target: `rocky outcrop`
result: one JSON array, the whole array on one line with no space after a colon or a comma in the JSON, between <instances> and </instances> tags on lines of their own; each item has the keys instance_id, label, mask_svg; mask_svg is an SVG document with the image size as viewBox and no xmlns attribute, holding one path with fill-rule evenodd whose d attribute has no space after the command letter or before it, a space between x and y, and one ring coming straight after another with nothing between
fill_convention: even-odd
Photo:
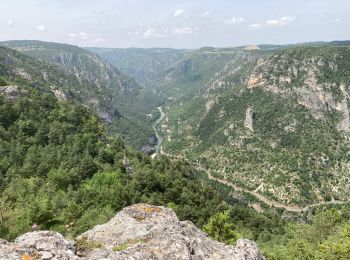
<instances>
[{"instance_id":1,"label":"rocky outcrop","mask_svg":"<svg viewBox=\"0 0 350 260\"><path fill-rule=\"evenodd\" d=\"M58 233L49 231L39 231L27 233L16 239L14 244L0 239L0 259L32 259L36 258L43 259L146 259L244 259L258 260L264 259L255 243L244 239L239 239L234 247L213 240L188 221L179 221L172 209L142 204L137 204L125 208L107 223L95 227L79 236L75 243L65 239Z\"/></svg>"},{"instance_id":2,"label":"rocky outcrop","mask_svg":"<svg viewBox=\"0 0 350 260\"><path fill-rule=\"evenodd\" d=\"M244 124L245 128L246 128L252 132L254 131L253 128L253 120L254 122L253 113L253 109L252 107L248 107L246 111L246 114Z\"/></svg>"},{"instance_id":3,"label":"rocky outcrop","mask_svg":"<svg viewBox=\"0 0 350 260\"><path fill-rule=\"evenodd\" d=\"M50 86L51 90L55 96L58 100L63 101L67 100L67 96L66 95L59 87L55 86Z\"/></svg>"},{"instance_id":4,"label":"rocky outcrop","mask_svg":"<svg viewBox=\"0 0 350 260\"><path fill-rule=\"evenodd\" d=\"M180 222L172 210L164 207L156 207L143 204L139 204L126 208L120 212L106 224L100 225L81 235L78 239L84 239L101 243L102 247L91 252L87 257L89 259L98 259L102 258L117 259L225 259L261 259L258 249L255 244L247 240L242 240L238 241L238 247L229 246L212 240L204 233L199 230L190 222Z\"/></svg>"},{"instance_id":5,"label":"rocky outcrop","mask_svg":"<svg viewBox=\"0 0 350 260\"><path fill-rule=\"evenodd\" d=\"M350 133L350 112L348 102L349 99L350 101L350 97L347 91L346 92L346 88L345 84L341 84L343 85L340 85L340 89L343 95L343 100L340 102L338 102L337 106L334 108L342 114L342 118L338 124L337 126L338 130L340 130Z\"/></svg>"},{"instance_id":6,"label":"rocky outcrop","mask_svg":"<svg viewBox=\"0 0 350 260\"><path fill-rule=\"evenodd\" d=\"M4 95L10 100L14 100L18 97L22 95L26 95L28 92L25 90L21 89L17 86L13 85L10 85L6 86L0 86L0 95Z\"/></svg>"},{"instance_id":7,"label":"rocky outcrop","mask_svg":"<svg viewBox=\"0 0 350 260\"><path fill-rule=\"evenodd\" d=\"M143 145L141 148L141 152L145 154L150 155L154 154L156 151L155 147L150 145Z\"/></svg>"},{"instance_id":8,"label":"rocky outcrop","mask_svg":"<svg viewBox=\"0 0 350 260\"><path fill-rule=\"evenodd\" d=\"M266 84L266 80L264 77L263 72L259 70L259 68L263 68L267 60L263 59L264 58L259 58L257 62L257 66L249 77L249 79L247 85L248 89L251 89L256 87L265 85Z\"/></svg>"},{"instance_id":9,"label":"rocky outcrop","mask_svg":"<svg viewBox=\"0 0 350 260\"><path fill-rule=\"evenodd\" d=\"M55 260L64 259L78 259L78 256L75 255L75 251L74 242L67 240L60 234L56 232L48 231L36 231L27 233L19 237L12 243L8 242L4 240L0 240L0 259L4 260L31 259L51 259Z\"/></svg>"},{"instance_id":10,"label":"rocky outcrop","mask_svg":"<svg viewBox=\"0 0 350 260\"><path fill-rule=\"evenodd\" d=\"M249 90L256 88L260 88L268 92L283 96L288 99L296 98L297 102L309 110L314 118L324 120L325 115L331 111L338 111L341 117L336 129L350 133L350 121L348 101L349 91L349 87L345 77L340 79L337 73L339 67L337 63L341 63L344 58L333 53L333 57L327 58L320 55L313 54L304 55L303 58L296 58L293 53L281 54L259 59L256 66L250 76L247 86ZM336 83L328 78L337 78L339 82Z\"/></svg>"}]
</instances>

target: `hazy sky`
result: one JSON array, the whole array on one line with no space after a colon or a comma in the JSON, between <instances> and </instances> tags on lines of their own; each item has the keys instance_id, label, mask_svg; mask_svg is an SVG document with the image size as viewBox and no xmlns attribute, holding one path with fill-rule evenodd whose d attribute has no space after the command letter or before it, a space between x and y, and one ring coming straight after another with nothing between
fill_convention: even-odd
<instances>
[{"instance_id":1,"label":"hazy sky","mask_svg":"<svg viewBox=\"0 0 350 260\"><path fill-rule=\"evenodd\" d=\"M223 0L0 0L0 40L31 39L58 42L63 42L83 46L118 47L158 47L195 48L205 46L215 46L219 47L263 43L272 43L276 44L326 40L324 41L350 39L350 0Z\"/></svg>"}]
</instances>

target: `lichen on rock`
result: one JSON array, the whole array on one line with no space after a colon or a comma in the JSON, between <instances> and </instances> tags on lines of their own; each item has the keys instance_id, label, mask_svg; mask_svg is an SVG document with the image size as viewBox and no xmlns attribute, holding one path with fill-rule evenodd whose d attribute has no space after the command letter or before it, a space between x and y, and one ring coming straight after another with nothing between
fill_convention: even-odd
<instances>
[{"instance_id":1,"label":"lichen on rock","mask_svg":"<svg viewBox=\"0 0 350 260\"><path fill-rule=\"evenodd\" d=\"M99 225L77 237L76 245L71 241L64 239L59 233L48 231L29 232L16 239L14 244L0 239L0 259L19 259L25 255L42 259L85 259L89 260L102 259L120 260L129 259L185 259L234 259L259 260L264 259L255 243L244 239L239 239L234 247L213 240L188 221L179 221L174 211L168 208L142 204L137 204L125 208L121 211L107 223ZM84 246L84 252L79 252L84 244L89 246Z\"/></svg>"}]
</instances>

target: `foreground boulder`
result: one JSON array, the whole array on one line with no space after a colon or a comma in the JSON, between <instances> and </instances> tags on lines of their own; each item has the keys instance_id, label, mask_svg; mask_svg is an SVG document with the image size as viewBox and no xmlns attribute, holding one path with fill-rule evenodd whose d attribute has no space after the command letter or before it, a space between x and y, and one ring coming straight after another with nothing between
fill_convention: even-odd
<instances>
[{"instance_id":1,"label":"foreground boulder","mask_svg":"<svg viewBox=\"0 0 350 260\"><path fill-rule=\"evenodd\" d=\"M188 221L179 221L175 214L171 209L143 204L137 204L123 209L106 224L96 226L92 229L80 235L77 239L75 245L70 241L66 240L58 233L45 231L31 232L18 238L12 243L0 240L0 259L19 259L25 255L45 259L146 259L237 259L257 260L264 259L255 243L242 239L238 240L236 246L230 246L214 241Z\"/></svg>"},{"instance_id":2,"label":"foreground boulder","mask_svg":"<svg viewBox=\"0 0 350 260\"><path fill-rule=\"evenodd\" d=\"M0 240L0 260L24 259L26 260L33 259L79 259L75 254L76 250L74 246L74 242L67 240L60 234L56 232L48 231L36 231L27 233L17 238L14 243L10 243L4 240Z\"/></svg>"}]
</instances>

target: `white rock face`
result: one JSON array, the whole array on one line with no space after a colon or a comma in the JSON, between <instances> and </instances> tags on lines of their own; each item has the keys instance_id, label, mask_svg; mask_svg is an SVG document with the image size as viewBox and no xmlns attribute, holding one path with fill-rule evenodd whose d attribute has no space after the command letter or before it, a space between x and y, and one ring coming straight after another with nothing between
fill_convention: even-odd
<instances>
[{"instance_id":1,"label":"white rock face","mask_svg":"<svg viewBox=\"0 0 350 260\"><path fill-rule=\"evenodd\" d=\"M348 104L349 96L349 95L345 89L346 87L343 83L340 87L344 97L342 101L338 103L335 109L341 112L343 116L342 120L339 122L338 126L337 126L339 130L346 131L344 132L350 133L350 112Z\"/></svg>"},{"instance_id":2,"label":"white rock face","mask_svg":"<svg viewBox=\"0 0 350 260\"><path fill-rule=\"evenodd\" d=\"M57 87L56 86L52 86L50 87L56 98L61 101L67 100L67 98L64 92Z\"/></svg>"},{"instance_id":3,"label":"white rock face","mask_svg":"<svg viewBox=\"0 0 350 260\"><path fill-rule=\"evenodd\" d=\"M28 81L32 80L31 76L25 69L21 68L15 68L14 70L15 74L16 74L22 78L26 80L30 80Z\"/></svg>"},{"instance_id":4,"label":"white rock face","mask_svg":"<svg viewBox=\"0 0 350 260\"><path fill-rule=\"evenodd\" d=\"M321 57L317 57L307 58L303 60L290 59L282 55L278 59L278 64L271 58L259 60L257 65L250 76L247 87L249 89L260 88L266 91L281 95L288 99L295 97L298 103L308 109L313 117L322 120L328 111L335 110L341 113L342 117L338 123L337 129L350 134L350 110L348 102L349 98L349 87L347 81L340 84L325 81L319 83L319 79L324 77L322 70L323 67L328 66L333 72L337 71L337 64L331 62L327 62ZM340 90L342 97L336 97L331 90Z\"/></svg>"},{"instance_id":5,"label":"white rock face","mask_svg":"<svg viewBox=\"0 0 350 260\"><path fill-rule=\"evenodd\" d=\"M77 240L92 244L99 245L98 248L92 248L87 252L76 252L73 242L65 239L59 234L55 232L43 231L27 233L17 238L13 244L0 239L0 259L20 259L26 254L33 257L38 256L42 259L85 259L89 260L102 259L120 260L131 259L141 260L156 259L173 259L182 260L216 259L259 260L264 259L255 243L244 239L238 240L236 246L230 246L214 241L188 221L179 221L172 209L142 204L137 204L125 208L107 223L102 225L98 225L79 236Z\"/></svg>"},{"instance_id":6,"label":"white rock face","mask_svg":"<svg viewBox=\"0 0 350 260\"><path fill-rule=\"evenodd\" d=\"M252 133L254 131L253 128L254 119L253 118L253 109L252 107L248 107L246 111L246 115L244 123L245 128L249 129Z\"/></svg>"},{"instance_id":7,"label":"white rock face","mask_svg":"<svg viewBox=\"0 0 350 260\"><path fill-rule=\"evenodd\" d=\"M14 100L19 96L22 94L26 94L28 92L24 90L20 90L17 86L13 85L9 85L7 86L0 86L0 95L3 95L7 96L10 100Z\"/></svg>"},{"instance_id":8,"label":"white rock face","mask_svg":"<svg viewBox=\"0 0 350 260\"><path fill-rule=\"evenodd\" d=\"M10 243L4 240L0 240L0 260L6 260L25 259L25 256L29 256L33 258L37 256L37 259L50 259L55 260L68 259L66 260L74 259L78 259L78 256L75 255L75 251L74 242L67 240L60 234L56 232L48 231L36 231L27 233L17 238L14 243Z\"/></svg>"}]
</instances>

